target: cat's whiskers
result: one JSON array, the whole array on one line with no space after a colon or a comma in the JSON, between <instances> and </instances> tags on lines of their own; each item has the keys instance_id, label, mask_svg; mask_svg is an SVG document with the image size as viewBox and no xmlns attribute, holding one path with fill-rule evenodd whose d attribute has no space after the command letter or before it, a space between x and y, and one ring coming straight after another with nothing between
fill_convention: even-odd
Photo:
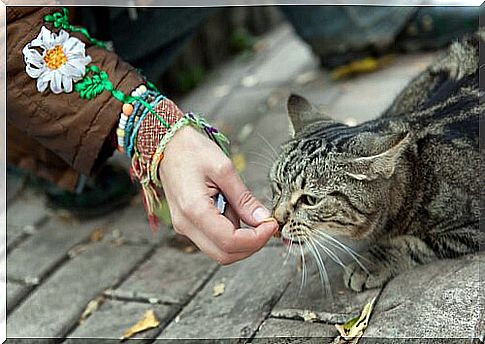
<instances>
[{"instance_id":1,"label":"cat's whiskers","mask_svg":"<svg viewBox=\"0 0 485 344\"><path fill-rule=\"evenodd\" d=\"M302 246L301 239L298 237L297 237L299 245L301 255L302 267L302 276L301 283L299 291L299 295L300 294L306 282L306 273L307 275L306 263L304 254ZM290 239L293 240L295 239Z\"/></svg>"},{"instance_id":2,"label":"cat's whiskers","mask_svg":"<svg viewBox=\"0 0 485 344\"><path fill-rule=\"evenodd\" d=\"M317 234L313 233L314 236L318 236L334 247L343 251L350 255L357 264L366 272L368 272L368 270L365 266L360 260L359 258L363 259L361 260L365 260L367 259L356 252L351 248L342 243L338 240L335 238L327 234L322 232L318 232Z\"/></svg>"},{"instance_id":3,"label":"cat's whiskers","mask_svg":"<svg viewBox=\"0 0 485 344\"><path fill-rule=\"evenodd\" d=\"M257 165L263 167L268 170L271 169L271 166L268 165L258 161L249 161L248 164Z\"/></svg>"},{"instance_id":4,"label":"cat's whiskers","mask_svg":"<svg viewBox=\"0 0 485 344\"><path fill-rule=\"evenodd\" d=\"M306 243L309 250L314 257L315 261L316 261L319 272L320 278L322 285L324 288L327 295L331 294L330 282L328 276L327 270L326 269L322 258L319 252L314 243L314 240L309 236L308 235L306 240L304 237L305 244Z\"/></svg>"},{"instance_id":5,"label":"cat's whiskers","mask_svg":"<svg viewBox=\"0 0 485 344\"><path fill-rule=\"evenodd\" d=\"M293 244L293 240L290 240L290 244L287 250L287 251L285 259L283 263L283 265L286 265L290 256L292 255Z\"/></svg>"},{"instance_id":6,"label":"cat's whiskers","mask_svg":"<svg viewBox=\"0 0 485 344\"><path fill-rule=\"evenodd\" d=\"M259 133L256 133L263 141L271 150L274 154L274 157L275 159L278 158L278 153L274 146L272 146L266 138Z\"/></svg>"},{"instance_id":7,"label":"cat's whiskers","mask_svg":"<svg viewBox=\"0 0 485 344\"><path fill-rule=\"evenodd\" d=\"M254 155L263 159L265 161L263 162L267 162L273 165L274 161L273 157L265 155L255 151L251 151L247 153L249 154L247 155Z\"/></svg>"},{"instance_id":8,"label":"cat's whiskers","mask_svg":"<svg viewBox=\"0 0 485 344\"><path fill-rule=\"evenodd\" d=\"M338 255L333 252L329 247L327 247L321 242L316 238L311 240L315 241L313 242L316 244L329 256L331 260L343 268L345 268L345 265L338 256Z\"/></svg>"},{"instance_id":9,"label":"cat's whiskers","mask_svg":"<svg viewBox=\"0 0 485 344\"><path fill-rule=\"evenodd\" d=\"M347 253L352 254L361 258L366 259L350 247L344 244L334 237L328 234L321 231L320 231L315 234L316 233L311 233L314 235L320 235L323 239L327 239L331 241L330 242L335 244L340 248L346 251Z\"/></svg>"}]
</instances>

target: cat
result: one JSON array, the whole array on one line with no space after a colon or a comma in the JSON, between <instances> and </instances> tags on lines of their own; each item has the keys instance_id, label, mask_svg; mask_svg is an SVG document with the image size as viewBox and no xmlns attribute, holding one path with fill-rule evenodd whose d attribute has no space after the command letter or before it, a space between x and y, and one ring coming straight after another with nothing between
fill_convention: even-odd
<instances>
[{"instance_id":1,"label":"cat","mask_svg":"<svg viewBox=\"0 0 485 344\"><path fill-rule=\"evenodd\" d=\"M302 256L305 251L313 254L319 265L324 264L318 249L323 249L335 262L342 264L335 250L349 254L355 259L344 268L344 280L347 287L355 291L380 287L401 272L437 259L452 258L478 251L483 237L479 229L481 186L480 180L479 123L485 111L485 103L478 100L484 95L478 84L478 43L485 38L485 29L479 31L454 43L432 64L405 87L390 106L377 118L353 127L339 123L320 111L303 97L290 95L287 105L292 135L288 142L282 145L282 151L270 170L273 198L273 213L280 226L282 238L288 246L299 246ZM340 242L341 238L355 242L366 240L371 245L359 256Z\"/></svg>"}]
</instances>

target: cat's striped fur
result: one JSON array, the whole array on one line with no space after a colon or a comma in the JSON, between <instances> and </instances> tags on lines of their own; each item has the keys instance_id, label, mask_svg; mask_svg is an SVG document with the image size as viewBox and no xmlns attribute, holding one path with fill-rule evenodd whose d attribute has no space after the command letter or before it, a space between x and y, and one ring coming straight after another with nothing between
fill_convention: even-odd
<instances>
[{"instance_id":1,"label":"cat's striped fur","mask_svg":"<svg viewBox=\"0 0 485 344\"><path fill-rule=\"evenodd\" d=\"M321 250L335 261L341 263L338 253L350 254L360 261L345 266L345 279L348 286L356 291L380 286L397 274L414 266L442 258L450 258L478 251L481 238L479 228L481 185L480 181L479 120L484 115L485 105L480 100L483 95L478 86L478 42L484 35L482 30L474 35L455 43L436 61L405 88L390 107L378 118L353 127L339 123L320 113L303 98L292 95L287 103L294 134L293 138L283 146L282 153L271 169L270 176L273 185L275 218L281 223L283 238L295 244L300 243L314 255L319 265L323 264ZM339 236L357 240L364 239L371 244L360 260L353 251L338 242Z\"/></svg>"}]
</instances>

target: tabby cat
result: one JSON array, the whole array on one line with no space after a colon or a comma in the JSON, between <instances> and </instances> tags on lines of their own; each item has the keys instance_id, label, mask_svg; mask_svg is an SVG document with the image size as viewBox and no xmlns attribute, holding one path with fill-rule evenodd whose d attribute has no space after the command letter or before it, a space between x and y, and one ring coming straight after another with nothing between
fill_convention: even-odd
<instances>
[{"instance_id":1,"label":"tabby cat","mask_svg":"<svg viewBox=\"0 0 485 344\"><path fill-rule=\"evenodd\" d=\"M345 266L344 280L347 286L356 291L381 286L397 274L418 265L442 258L450 258L478 251L482 235L479 230L481 185L480 180L479 123L484 113L485 103L479 101L483 94L478 85L478 43L485 38L485 30L480 30L475 34L453 43L448 50L404 89L389 108L378 118L353 127L340 123L321 113L304 98L294 95L290 96L287 104L293 136L282 148L282 152L270 170L273 193L274 216L279 222L283 239L291 247L298 247L304 259L304 252L312 253L320 267L324 269L320 249L341 265L337 250L351 255L355 260ZM360 256L341 242L342 238L352 241L363 240L371 244Z\"/></svg>"}]
</instances>

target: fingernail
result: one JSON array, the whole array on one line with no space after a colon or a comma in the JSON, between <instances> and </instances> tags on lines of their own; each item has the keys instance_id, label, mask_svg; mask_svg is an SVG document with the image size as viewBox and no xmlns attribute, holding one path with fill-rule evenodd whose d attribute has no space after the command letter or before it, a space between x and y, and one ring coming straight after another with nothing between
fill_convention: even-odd
<instances>
[{"instance_id":1,"label":"fingernail","mask_svg":"<svg viewBox=\"0 0 485 344\"><path fill-rule=\"evenodd\" d=\"M262 207L260 207L255 210L254 211L252 215L254 220L259 223L271 216L271 215L270 211Z\"/></svg>"}]
</instances>

